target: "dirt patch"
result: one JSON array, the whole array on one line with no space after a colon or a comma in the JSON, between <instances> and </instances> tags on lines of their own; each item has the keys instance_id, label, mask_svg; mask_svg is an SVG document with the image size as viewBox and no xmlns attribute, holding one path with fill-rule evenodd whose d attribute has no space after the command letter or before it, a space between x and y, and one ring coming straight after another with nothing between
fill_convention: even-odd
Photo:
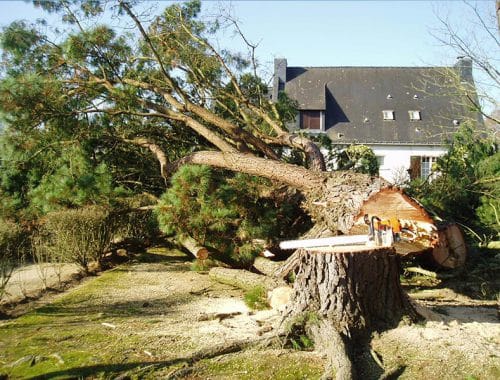
<instances>
[{"instance_id":1,"label":"dirt patch","mask_svg":"<svg viewBox=\"0 0 500 380\"><path fill-rule=\"evenodd\" d=\"M56 295L76 285L82 278L81 269L75 264L55 264L45 263L43 264L36 264L26 265L14 271L5 289L5 293L0 301L0 313L13 317L21 315L36 307L43 305L53 300Z\"/></svg>"},{"instance_id":2,"label":"dirt patch","mask_svg":"<svg viewBox=\"0 0 500 380\"><path fill-rule=\"evenodd\" d=\"M244 304L242 291L231 286L212 282L207 274L191 271L189 258L177 251L152 250L137 261L123 265L89 279L42 307L17 319L0 322L0 372L14 378L37 376L42 378L61 377L108 377L112 374L142 378L167 378L181 369L183 378L198 379L272 378L278 379L321 378L323 359L311 352L297 352L280 347L253 349L193 362L193 355L201 350L233 342L273 337L280 320L278 313L272 310L253 312ZM386 369L401 367L400 379L444 378L449 379L494 379L500 377L499 363L500 329L496 305L491 301L465 300L446 290L441 298L430 301L419 301L431 311L432 321L411 326L403 325L373 338L373 347Z\"/></svg>"}]
</instances>

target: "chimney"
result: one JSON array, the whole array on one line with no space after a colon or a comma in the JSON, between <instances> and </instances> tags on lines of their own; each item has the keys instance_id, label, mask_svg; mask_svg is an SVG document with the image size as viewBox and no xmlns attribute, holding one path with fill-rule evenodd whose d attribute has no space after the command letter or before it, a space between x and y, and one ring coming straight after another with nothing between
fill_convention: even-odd
<instances>
[{"instance_id":1,"label":"chimney","mask_svg":"<svg viewBox=\"0 0 500 380\"><path fill-rule=\"evenodd\" d=\"M459 56L455 65L453 66L456 68L462 82L464 82L473 83L472 68L472 60L470 57L464 56Z\"/></svg>"},{"instance_id":2,"label":"chimney","mask_svg":"<svg viewBox=\"0 0 500 380\"><path fill-rule=\"evenodd\" d=\"M273 85L272 98L273 102L277 102L279 92L284 91L286 82L287 60L284 58L274 58L274 76Z\"/></svg>"}]
</instances>

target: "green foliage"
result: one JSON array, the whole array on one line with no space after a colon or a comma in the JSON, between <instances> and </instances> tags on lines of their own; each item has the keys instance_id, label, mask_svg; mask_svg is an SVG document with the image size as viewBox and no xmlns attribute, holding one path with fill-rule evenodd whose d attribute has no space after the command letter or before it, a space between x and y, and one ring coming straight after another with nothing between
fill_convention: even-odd
<instances>
[{"instance_id":1,"label":"green foliage","mask_svg":"<svg viewBox=\"0 0 500 380\"><path fill-rule=\"evenodd\" d=\"M379 165L376 156L370 148L364 145L351 145L338 153L335 158L338 170L351 170L355 172L373 175L378 175Z\"/></svg>"},{"instance_id":2,"label":"green foliage","mask_svg":"<svg viewBox=\"0 0 500 380\"><path fill-rule=\"evenodd\" d=\"M314 342L308 334L309 326L319 323L319 318L317 314L312 312L304 312L287 321L285 328L287 335L287 339L293 348L297 350L306 350L310 349L314 347Z\"/></svg>"},{"instance_id":3,"label":"green foliage","mask_svg":"<svg viewBox=\"0 0 500 380\"><path fill-rule=\"evenodd\" d=\"M481 192L479 199L479 205L476 210L476 214L480 223L488 230L496 233L497 240L500 240L500 152L496 152L495 154L484 159L479 162L478 167L476 171Z\"/></svg>"},{"instance_id":4,"label":"green foliage","mask_svg":"<svg viewBox=\"0 0 500 380\"><path fill-rule=\"evenodd\" d=\"M92 164L83 153L81 149L70 147L64 151L62 157L59 157L55 163L56 169L51 173L46 173L42 178L38 186L32 189L28 194L31 201L31 205L43 214L63 208L72 208L79 207L90 204L99 204L104 205L108 204L112 198L120 194L120 189L114 189L112 186L112 179L107 167L104 163L94 166Z\"/></svg>"},{"instance_id":5,"label":"green foliage","mask_svg":"<svg viewBox=\"0 0 500 380\"><path fill-rule=\"evenodd\" d=\"M156 201L145 195L138 195L128 198L120 199L119 203L113 205L110 215L114 224L114 241L130 241L133 243L138 243L143 245L147 245L153 241L159 236L160 232L156 216L152 209L140 209L144 207L151 207Z\"/></svg>"},{"instance_id":6,"label":"green foliage","mask_svg":"<svg viewBox=\"0 0 500 380\"><path fill-rule=\"evenodd\" d=\"M261 286L257 286L245 292L244 297L244 301L247 306L251 309L256 310L261 310L269 308L269 305L267 301L267 293L265 288Z\"/></svg>"},{"instance_id":7,"label":"green foliage","mask_svg":"<svg viewBox=\"0 0 500 380\"><path fill-rule=\"evenodd\" d=\"M96 206L90 206L78 209L58 211L49 213L43 218L38 237L35 241L34 251L38 249L40 253L49 257L52 255L56 256L63 255L68 261L73 262L81 266L85 271L89 271L89 264L93 261L100 262L106 249L110 247L116 225L110 214L109 209Z\"/></svg>"},{"instance_id":8,"label":"green foliage","mask_svg":"<svg viewBox=\"0 0 500 380\"><path fill-rule=\"evenodd\" d=\"M447 154L438 159L434 169L438 175L431 181L416 180L410 183L407 191L422 203L425 207L446 220L458 222L488 234L498 233L498 225L495 211L498 211L498 192L500 176L498 152L494 143L489 139L477 133L469 123L464 123L451 140Z\"/></svg>"},{"instance_id":9,"label":"green foliage","mask_svg":"<svg viewBox=\"0 0 500 380\"><path fill-rule=\"evenodd\" d=\"M223 254L223 258L237 266L244 266L249 264L262 247L255 243L255 239L270 240L280 239L298 232L297 228L306 227L307 223L297 223L296 228L285 227L293 224L302 214L296 203L291 202L285 195L279 203L275 198L269 182L259 178L241 174L232 175L214 170L206 166L184 166L172 177L171 186L163 195L156 211L160 228L167 234L188 234L201 244Z\"/></svg>"},{"instance_id":10,"label":"green foliage","mask_svg":"<svg viewBox=\"0 0 500 380\"><path fill-rule=\"evenodd\" d=\"M220 262L218 262L209 258L207 259L197 259L192 262L190 266L190 270L197 272L206 272L210 270L210 268L216 267L220 265Z\"/></svg>"}]
</instances>

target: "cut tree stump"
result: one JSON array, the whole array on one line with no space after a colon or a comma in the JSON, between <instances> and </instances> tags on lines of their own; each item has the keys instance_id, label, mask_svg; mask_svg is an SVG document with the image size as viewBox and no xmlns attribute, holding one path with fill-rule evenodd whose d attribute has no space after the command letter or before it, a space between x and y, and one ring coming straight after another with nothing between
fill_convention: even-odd
<instances>
[{"instance_id":1,"label":"cut tree stump","mask_svg":"<svg viewBox=\"0 0 500 380\"><path fill-rule=\"evenodd\" d=\"M405 315L416 321L419 316L402 288L399 280L400 268L400 258L392 247L376 247L344 246L342 252L333 252L327 249L301 252L299 265L291 301L284 315L285 319L292 321L307 313L316 315L321 323L313 323L308 329L318 346L328 357L327 371L331 372L331 366L336 367L337 379L347 379L358 378L359 372L356 367L356 361L352 359L359 355L359 350L366 350L372 332L395 327Z\"/></svg>"},{"instance_id":2,"label":"cut tree stump","mask_svg":"<svg viewBox=\"0 0 500 380\"><path fill-rule=\"evenodd\" d=\"M459 227L455 224L448 224L438 230L438 240L433 249L431 255L434 262L440 267L451 269L459 268L464 265L467 255L467 247L462 233Z\"/></svg>"}]
</instances>

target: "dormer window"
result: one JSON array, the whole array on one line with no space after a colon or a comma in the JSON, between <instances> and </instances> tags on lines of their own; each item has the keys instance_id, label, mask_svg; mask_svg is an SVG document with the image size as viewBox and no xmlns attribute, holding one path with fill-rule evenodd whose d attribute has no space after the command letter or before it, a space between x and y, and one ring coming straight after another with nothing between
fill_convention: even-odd
<instances>
[{"instance_id":1,"label":"dormer window","mask_svg":"<svg viewBox=\"0 0 500 380\"><path fill-rule=\"evenodd\" d=\"M383 120L395 120L395 114L394 110L383 110Z\"/></svg>"},{"instance_id":2,"label":"dormer window","mask_svg":"<svg viewBox=\"0 0 500 380\"><path fill-rule=\"evenodd\" d=\"M300 129L310 130L315 131L320 131L324 130L323 125L323 112L319 110L301 110L300 113Z\"/></svg>"},{"instance_id":3,"label":"dormer window","mask_svg":"<svg viewBox=\"0 0 500 380\"><path fill-rule=\"evenodd\" d=\"M421 120L421 115L420 111L416 110L410 110L409 112L408 110L410 121L416 121Z\"/></svg>"}]
</instances>

